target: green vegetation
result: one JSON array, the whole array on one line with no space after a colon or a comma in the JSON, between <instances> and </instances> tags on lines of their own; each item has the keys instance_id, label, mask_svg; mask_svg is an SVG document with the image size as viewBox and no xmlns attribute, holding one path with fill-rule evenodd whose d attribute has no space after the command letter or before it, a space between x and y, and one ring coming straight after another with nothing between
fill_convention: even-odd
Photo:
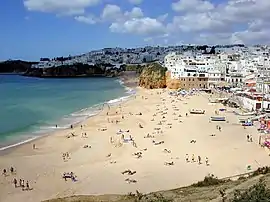
<instances>
[{"instance_id":1,"label":"green vegetation","mask_svg":"<svg viewBox=\"0 0 270 202\"><path fill-rule=\"evenodd\" d=\"M266 183L261 180L259 182L248 189L243 191L237 190L234 193L234 197L232 201L233 202L270 202L270 189L266 187Z\"/></svg>"},{"instance_id":2,"label":"green vegetation","mask_svg":"<svg viewBox=\"0 0 270 202\"><path fill-rule=\"evenodd\" d=\"M125 65L126 72L127 71L136 71L136 73L141 74L142 71L145 66L143 65L141 65L137 64L139 65Z\"/></svg>"},{"instance_id":3,"label":"green vegetation","mask_svg":"<svg viewBox=\"0 0 270 202\"><path fill-rule=\"evenodd\" d=\"M192 186L197 187L202 187L209 186L218 185L226 182L230 180L225 180L219 179L213 175L208 174L210 175L206 176L205 177L203 181L200 181L192 185Z\"/></svg>"}]
</instances>

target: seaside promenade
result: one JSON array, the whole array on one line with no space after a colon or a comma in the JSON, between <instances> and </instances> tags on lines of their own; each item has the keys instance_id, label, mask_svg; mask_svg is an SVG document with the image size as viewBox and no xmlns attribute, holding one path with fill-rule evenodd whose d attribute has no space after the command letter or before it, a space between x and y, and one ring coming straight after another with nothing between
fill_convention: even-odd
<instances>
[{"instance_id":1,"label":"seaside promenade","mask_svg":"<svg viewBox=\"0 0 270 202\"><path fill-rule=\"evenodd\" d=\"M90 118L83 123L71 129L64 130L13 149L7 153L0 155L0 169L7 169L7 176L0 175L0 202L8 201L12 202L22 201L35 202L48 199L73 195L125 194L138 190L143 193L180 187L189 185L203 179L207 174L213 174L220 178L241 174L269 164L269 157L267 152L258 145L259 138L256 127L244 127L239 124L238 116L232 113L233 109L226 107L226 111L218 113L226 118L226 122L209 122L210 117L215 116L215 112L224 107L220 104L208 103L209 94L200 93L185 97L170 96L167 90L150 90L138 89L137 94L127 101L116 106L106 107L99 115ZM14 178L28 180L32 190L22 191L21 187L15 188L12 183ZM190 109L200 109L205 110L205 114L189 114ZM17 171L13 174L8 171L11 166ZM247 141L247 135L254 137L252 142ZM70 179L71 171L74 178ZM64 172L68 178L63 178Z\"/></svg>"}]
</instances>

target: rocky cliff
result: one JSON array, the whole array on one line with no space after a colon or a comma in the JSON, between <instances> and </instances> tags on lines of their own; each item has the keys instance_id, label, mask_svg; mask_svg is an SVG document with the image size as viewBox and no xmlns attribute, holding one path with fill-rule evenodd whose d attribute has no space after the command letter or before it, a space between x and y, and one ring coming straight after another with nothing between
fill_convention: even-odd
<instances>
[{"instance_id":1,"label":"rocky cliff","mask_svg":"<svg viewBox=\"0 0 270 202\"><path fill-rule=\"evenodd\" d=\"M166 88L166 68L157 63L152 63L145 66L142 71L139 78L139 86L149 89L162 88Z\"/></svg>"},{"instance_id":2,"label":"rocky cliff","mask_svg":"<svg viewBox=\"0 0 270 202\"><path fill-rule=\"evenodd\" d=\"M168 70L166 73L166 84L167 88L172 89L179 89L181 86L181 81L178 79L171 79L171 74Z\"/></svg>"}]
</instances>

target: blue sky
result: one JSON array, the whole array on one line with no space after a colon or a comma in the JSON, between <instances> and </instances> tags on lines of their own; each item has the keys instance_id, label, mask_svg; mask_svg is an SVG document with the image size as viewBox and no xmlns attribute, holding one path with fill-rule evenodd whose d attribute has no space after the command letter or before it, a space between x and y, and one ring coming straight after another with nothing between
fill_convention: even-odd
<instances>
[{"instance_id":1,"label":"blue sky","mask_svg":"<svg viewBox=\"0 0 270 202\"><path fill-rule=\"evenodd\" d=\"M41 57L52 57L79 54L92 50L107 47L134 47L150 45L203 44L213 44L244 43L248 44L261 43L268 43L270 37L269 26L270 16L269 12L270 6L270 1L260 0L253 1L247 0L238 1L233 0L158 0L39 0L1 0L0 24L2 28L0 32L0 60L11 59L37 60Z\"/></svg>"}]
</instances>

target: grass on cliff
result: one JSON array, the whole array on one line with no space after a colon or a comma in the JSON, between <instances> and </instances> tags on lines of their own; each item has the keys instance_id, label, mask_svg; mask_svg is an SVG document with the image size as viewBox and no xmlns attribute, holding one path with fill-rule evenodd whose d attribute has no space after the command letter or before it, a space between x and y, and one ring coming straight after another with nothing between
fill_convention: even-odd
<instances>
[{"instance_id":1,"label":"grass on cliff","mask_svg":"<svg viewBox=\"0 0 270 202\"><path fill-rule=\"evenodd\" d=\"M176 189L145 194L136 191L136 193L129 193L126 195L113 195L91 196L75 196L59 199L52 199L45 202L107 202L111 201L114 202L168 202L176 201L183 202L203 202L207 201L218 202L224 201L237 202L253 202L257 201L270 202L270 167L265 167L257 170L247 177L241 177L237 180L233 181L229 180L218 179L212 175L207 176L201 181L190 186Z\"/></svg>"}]
</instances>

